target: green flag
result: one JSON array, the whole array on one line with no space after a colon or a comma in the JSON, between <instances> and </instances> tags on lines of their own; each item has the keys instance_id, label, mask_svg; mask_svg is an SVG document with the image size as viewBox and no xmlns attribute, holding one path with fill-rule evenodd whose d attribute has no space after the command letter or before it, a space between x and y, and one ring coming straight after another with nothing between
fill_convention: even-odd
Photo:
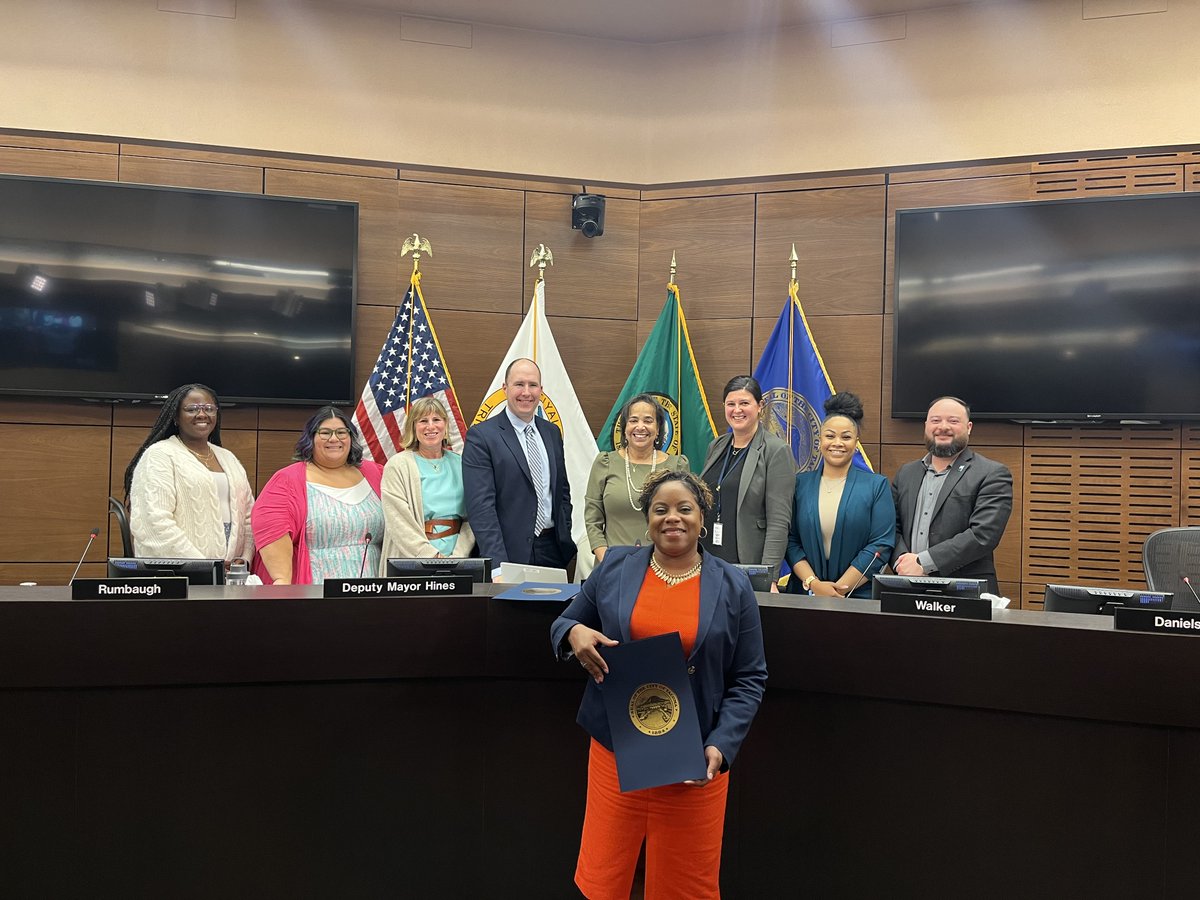
<instances>
[{"instance_id":1,"label":"green flag","mask_svg":"<svg viewBox=\"0 0 1200 900\"><path fill-rule=\"evenodd\" d=\"M628 399L640 393L650 393L663 405L668 415L667 433L663 437L663 450L669 453L686 455L693 471L700 473L707 447L717 434L698 371L677 286L669 283L667 300L659 317L597 439L600 450L615 450L617 421L621 409Z\"/></svg>"}]
</instances>

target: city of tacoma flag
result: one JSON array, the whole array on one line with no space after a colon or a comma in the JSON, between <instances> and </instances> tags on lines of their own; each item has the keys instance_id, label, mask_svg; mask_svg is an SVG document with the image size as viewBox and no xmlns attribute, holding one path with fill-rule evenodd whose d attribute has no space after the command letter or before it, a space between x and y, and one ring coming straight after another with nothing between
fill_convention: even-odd
<instances>
[{"instance_id":1,"label":"city of tacoma flag","mask_svg":"<svg viewBox=\"0 0 1200 900\"><path fill-rule=\"evenodd\" d=\"M657 399L667 412L667 434L663 436L663 450L669 453L686 455L692 471L701 472L707 447L717 434L698 370L677 285L669 284L666 302L615 403L599 435L598 444L602 450L615 450L619 412L627 400L640 393L649 393Z\"/></svg>"},{"instance_id":2,"label":"city of tacoma flag","mask_svg":"<svg viewBox=\"0 0 1200 900\"><path fill-rule=\"evenodd\" d=\"M402 450L401 434L410 404L421 397L434 396L446 406L451 416L447 424L447 436L454 450L461 453L466 427L450 376L420 288L420 271L414 271L409 288L355 410L354 420L363 437L364 457L382 465L393 455Z\"/></svg>"},{"instance_id":3,"label":"city of tacoma flag","mask_svg":"<svg viewBox=\"0 0 1200 900\"><path fill-rule=\"evenodd\" d=\"M594 560L584 525L584 500L591 467L598 453L597 445L564 365L545 314L544 280L536 283L532 303L487 392L471 424L477 424L502 411L506 405L506 396L503 388L505 367L513 360L522 357L531 359L540 367L543 393L538 414L559 428L563 437L567 475L570 484L573 513L571 533L578 549L576 577L584 577L590 572Z\"/></svg>"},{"instance_id":4,"label":"city of tacoma flag","mask_svg":"<svg viewBox=\"0 0 1200 900\"><path fill-rule=\"evenodd\" d=\"M814 470L820 462L820 424L824 417L824 401L836 391L815 343L799 300L797 282L792 280L789 289L789 298L770 336L754 374L762 389L765 408L763 425L790 444L800 472ZM852 463L871 472L872 467L859 443Z\"/></svg>"}]
</instances>

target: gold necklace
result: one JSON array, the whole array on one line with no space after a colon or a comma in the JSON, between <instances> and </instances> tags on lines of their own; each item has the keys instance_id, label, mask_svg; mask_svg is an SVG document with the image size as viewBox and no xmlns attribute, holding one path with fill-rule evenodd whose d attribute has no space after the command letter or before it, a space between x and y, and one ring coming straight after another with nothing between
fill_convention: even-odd
<instances>
[{"instance_id":1,"label":"gold necklace","mask_svg":"<svg viewBox=\"0 0 1200 900\"><path fill-rule=\"evenodd\" d=\"M185 448L191 453L200 461L205 464L209 463L214 459L215 453L210 447L209 451L207 455L203 455L194 450L190 447L184 444Z\"/></svg>"},{"instance_id":2,"label":"gold necklace","mask_svg":"<svg viewBox=\"0 0 1200 900\"><path fill-rule=\"evenodd\" d=\"M652 551L650 562L651 570L663 581L669 586L675 586L698 575L701 569L703 561L702 557L692 566L682 574L674 575L667 572L659 562L655 555Z\"/></svg>"}]
</instances>

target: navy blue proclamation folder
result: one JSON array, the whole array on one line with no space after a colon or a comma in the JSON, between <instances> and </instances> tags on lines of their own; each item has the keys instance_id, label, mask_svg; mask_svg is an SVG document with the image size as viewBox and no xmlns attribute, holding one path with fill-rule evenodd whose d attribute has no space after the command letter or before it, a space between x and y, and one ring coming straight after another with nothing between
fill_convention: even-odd
<instances>
[{"instance_id":1,"label":"navy blue proclamation folder","mask_svg":"<svg viewBox=\"0 0 1200 900\"><path fill-rule=\"evenodd\" d=\"M625 792L706 777L707 767L686 663L678 631L600 650L610 670L599 687L603 696L612 737L621 792Z\"/></svg>"}]
</instances>

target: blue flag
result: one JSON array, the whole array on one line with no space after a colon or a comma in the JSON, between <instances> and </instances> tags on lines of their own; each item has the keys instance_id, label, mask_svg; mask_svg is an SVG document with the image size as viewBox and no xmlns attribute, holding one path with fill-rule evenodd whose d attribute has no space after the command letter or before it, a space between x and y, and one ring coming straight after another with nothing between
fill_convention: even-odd
<instances>
[{"instance_id":1,"label":"blue flag","mask_svg":"<svg viewBox=\"0 0 1200 900\"><path fill-rule=\"evenodd\" d=\"M764 423L768 430L789 443L800 471L811 471L820 464L820 424L824 416L824 401L834 393L834 387L818 351L799 301L797 281L792 280L789 290L789 299L772 332L753 375L762 387L765 407ZM859 443L852 463L871 472L873 468Z\"/></svg>"}]
</instances>

